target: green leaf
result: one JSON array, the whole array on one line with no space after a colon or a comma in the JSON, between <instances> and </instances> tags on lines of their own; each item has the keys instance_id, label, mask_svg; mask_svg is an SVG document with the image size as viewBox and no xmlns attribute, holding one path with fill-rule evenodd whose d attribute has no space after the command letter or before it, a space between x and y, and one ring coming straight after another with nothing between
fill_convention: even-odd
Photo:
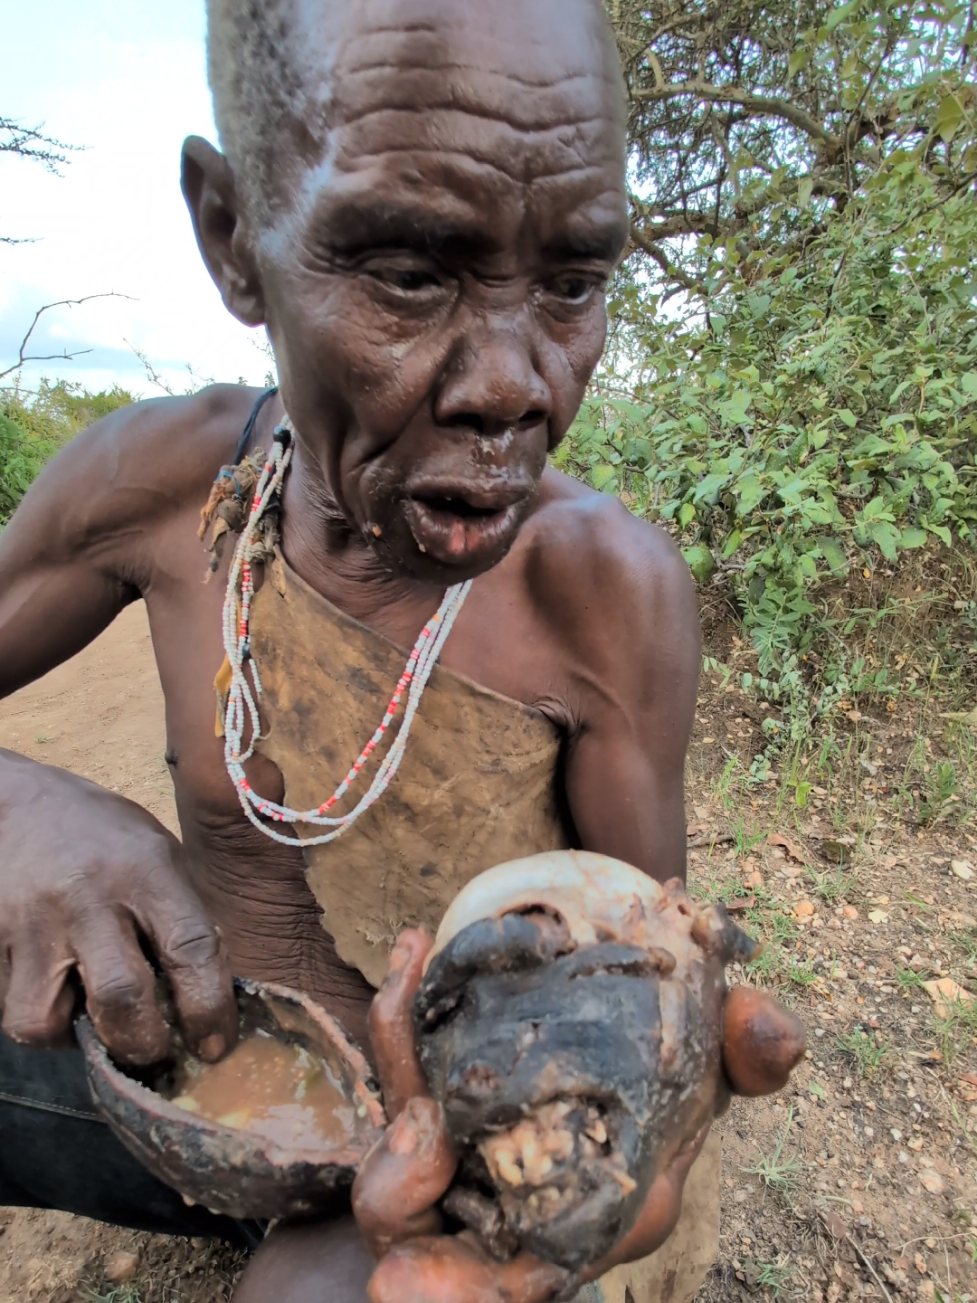
<instances>
[{"instance_id":1,"label":"green leaf","mask_svg":"<svg viewBox=\"0 0 977 1303\"><path fill-rule=\"evenodd\" d=\"M741 388L735 390L729 399L719 404L719 410L724 420L732 424L743 424L753 400L751 393L747 390Z\"/></svg>"},{"instance_id":2,"label":"green leaf","mask_svg":"<svg viewBox=\"0 0 977 1303\"><path fill-rule=\"evenodd\" d=\"M729 476L727 472L710 473L703 478L695 492L693 500L696 504L713 498L728 484Z\"/></svg>"},{"instance_id":3,"label":"green leaf","mask_svg":"<svg viewBox=\"0 0 977 1303\"><path fill-rule=\"evenodd\" d=\"M848 557L841 543L836 539L828 536L818 538L818 547L822 556L836 577L841 577L848 573L849 566Z\"/></svg>"},{"instance_id":4,"label":"green leaf","mask_svg":"<svg viewBox=\"0 0 977 1303\"><path fill-rule=\"evenodd\" d=\"M899 532L892 523L882 520L875 520L868 527L867 532L880 549L887 560L896 562L898 555Z\"/></svg>"},{"instance_id":5,"label":"green leaf","mask_svg":"<svg viewBox=\"0 0 977 1303\"><path fill-rule=\"evenodd\" d=\"M868 527L871 523L879 521L892 522L894 516L882 496L875 496L863 509L859 515L857 523L863 527Z\"/></svg>"},{"instance_id":6,"label":"green leaf","mask_svg":"<svg viewBox=\"0 0 977 1303\"><path fill-rule=\"evenodd\" d=\"M818 577L816 564L814 556L810 553L803 554L799 561L799 568L802 575L807 579L812 581L816 581Z\"/></svg>"},{"instance_id":7,"label":"green leaf","mask_svg":"<svg viewBox=\"0 0 977 1303\"><path fill-rule=\"evenodd\" d=\"M767 495L768 491L754 472L747 472L736 481L734 489L737 500L738 514L742 517L749 515Z\"/></svg>"},{"instance_id":8,"label":"green leaf","mask_svg":"<svg viewBox=\"0 0 977 1303\"><path fill-rule=\"evenodd\" d=\"M835 413L841 421L849 428L854 428L857 424L858 419L849 408L842 408Z\"/></svg>"},{"instance_id":9,"label":"green leaf","mask_svg":"<svg viewBox=\"0 0 977 1303\"><path fill-rule=\"evenodd\" d=\"M685 529L695 517L695 508L692 503L687 502L682 504L678 514L679 523L682 529Z\"/></svg>"},{"instance_id":10,"label":"green leaf","mask_svg":"<svg viewBox=\"0 0 977 1303\"><path fill-rule=\"evenodd\" d=\"M614 467L606 463L602 463L592 468L590 477L593 487L602 492L613 492L617 482L617 474Z\"/></svg>"},{"instance_id":11,"label":"green leaf","mask_svg":"<svg viewBox=\"0 0 977 1303\"><path fill-rule=\"evenodd\" d=\"M977 371L969 371L960 376L960 388L971 398L977 398Z\"/></svg>"},{"instance_id":12,"label":"green leaf","mask_svg":"<svg viewBox=\"0 0 977 1303\"><path fill-rule=\"evenodd\" d=\"M703 584L709 580L716 569L716 562L710 550L705 544L700 543L681 550L696 581Z\"/></svg>"},{"instance_id":13,"label":"green leaf","mask_svg":"<svg viewBox=\"0 0 977 1303\"><path fill-rule=\"evenodd\" d=\"M952 538L950 530L945 526L935 524L931 524L926 526L929 532L937 536L948 547L952 546Z\"/></svg>"},{"instance_id":14,"label":"green leaf","mask_svg":"<svg viewBox=\"0 0 977 1303\"><path fill-rule=\"evenodd\" d=\"M855 14L860 6L860 0L850 0L850 2L835 9L828 15L825 26L828 32L832 31L842 22Z\"/></svg>"},{"instance_id":15,"label":"green leaf","mask_svg":"<svg viewBox=\"0 0 977 1303\"><path fill-rule=\"evenodd\" d=\"M805 177L800 180L798 187L798 206L803 209L809 206L813 193L814 183L813 178Z\"/></svg>"},{"instance_id":16,"label":"green leaf","mask_svg":"<svg viewBox=\"0 0 977 1303\"><path fill-rule=\"evenodd\" d=\"M926 530L915 527L908 527L901 530L900 540L900 544L903 548L912 549L923 547L928 540L928 535Z\"/></svg>"},{"instance_id":17,"label":"green leaf","mask_svg":"<svg viewBox=\"0 0 977 1303\"><path fill-rule=\"evenodd\" d=\"M801 71L809 65L811 58L811 53L809 48L798 48L791 55L788 64L788 79L792 79Z\"/></svg>"},{"instance_id":18,"label":"green leaf","mask_svg":"<svg viewBox=\"0 0 977 1303\"><path fill-rule=\"evenodd\" d=\"M938 108L935 124L935 129L945 143L949 143L955 136L964 118L964 112L962 104L955 94L951 93L943 98Z\"/></svg>"}]
</instances>

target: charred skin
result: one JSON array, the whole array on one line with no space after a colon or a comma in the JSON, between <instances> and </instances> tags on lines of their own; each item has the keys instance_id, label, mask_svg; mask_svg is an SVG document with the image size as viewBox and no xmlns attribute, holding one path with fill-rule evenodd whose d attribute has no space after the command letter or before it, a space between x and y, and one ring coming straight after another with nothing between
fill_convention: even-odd
<instances>
[{"instance_id":1,"label":"charred skin","mask_svg":"<svg viewBox=\"0 0 977 1303\"><path fill-rule=\"evenodd\" d=\"M667 884L653 910L637 901L635 911L593 944L578 944L553 906L483 919L464 928L434 956L413 1006L417 1045L432 1094L444 1105L449 1137L461 1159L458 1180L445 1209L478 1233L489 1252L504 1259L523 1249L573 1272L603 1255L631 1229L657 1174L712 1116L727 1094L721 1067L726 962L751 955L755 947L730 921L723 908L698 908L677 881Z\"/></svg>"}]
</instances>

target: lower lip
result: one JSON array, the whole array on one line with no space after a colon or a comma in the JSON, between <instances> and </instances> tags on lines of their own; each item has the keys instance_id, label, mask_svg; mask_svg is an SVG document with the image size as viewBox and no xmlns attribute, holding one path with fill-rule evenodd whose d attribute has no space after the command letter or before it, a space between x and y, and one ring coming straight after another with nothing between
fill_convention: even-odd
<instances>
[{"instance_id":1,"label":"lower lip","mask_svg":"<svg viewBox=\"0 0 977 1303\"><path fill-rule=\"evenodd\" d=\"M462 516L447 510L440 510L418 499L408 499L407 504L407 519L414 538L422 552L443 564L458 565L489 555L507 542L518 523L520 512L519 504L514 504L496 513L477 516Z\"/></svg>"}]
</instances>

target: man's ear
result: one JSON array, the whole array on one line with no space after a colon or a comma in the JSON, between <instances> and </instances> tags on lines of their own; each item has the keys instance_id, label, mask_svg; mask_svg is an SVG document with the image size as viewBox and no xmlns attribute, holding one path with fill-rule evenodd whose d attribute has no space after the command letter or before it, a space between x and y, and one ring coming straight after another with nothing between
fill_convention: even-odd
<instances>
[{"instance_id":1,"label":"man's ear","mask_svg":"<svg viewBox=\"0 0 977 1303\"><path fill-rule=\"evenodd\" d=\"M184 143L182 154L181 185L191 216L200 252L228 310L245 324L256 327L265 321L264 302L252 245L239 210L233 176L227 158L201 137L191 136Z\"/></svg>"}]
</instances>

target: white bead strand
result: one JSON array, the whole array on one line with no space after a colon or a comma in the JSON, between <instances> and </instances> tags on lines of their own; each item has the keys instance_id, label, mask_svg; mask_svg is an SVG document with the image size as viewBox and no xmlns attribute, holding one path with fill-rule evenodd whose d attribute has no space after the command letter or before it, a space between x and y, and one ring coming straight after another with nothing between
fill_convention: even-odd
<instances>
[{"instance_id":1,"label":"white bead strand","mask_svg":"<svg viewBox=\"0 0 977 1303\"><path fill-rule=\"evenodd\" d=\"M257 554L265 555L260 526L267 509L278 501L292 454L294 435L287 417L276 430L273 448L257 484L249 519L233 555L223 610L223 642L231 674L224 719L225 764L247 818L266 836L285 845L310 846L325 844L339 837L384 794L396 775L404 755L409 735L425 688L447 638L471 588L472 580L448 589L436 615L425 625L412 651L381 723L333 794L319 806L307 811L297 811L255 794L245 774L245 763L251 758L260 735L259 699L262 691L258 667L250 650L250 614L254 591L253 563ZM329 813L361 776L364 765L385 735L398 710L406 689L407 703L400 726L367 791L349 813L334 816ZM305 824L333 829L318 837L302 838L285 835L267 823ZM244 733L250 726L250 742L244 747Z\"/></svg>"}]
</instances>

